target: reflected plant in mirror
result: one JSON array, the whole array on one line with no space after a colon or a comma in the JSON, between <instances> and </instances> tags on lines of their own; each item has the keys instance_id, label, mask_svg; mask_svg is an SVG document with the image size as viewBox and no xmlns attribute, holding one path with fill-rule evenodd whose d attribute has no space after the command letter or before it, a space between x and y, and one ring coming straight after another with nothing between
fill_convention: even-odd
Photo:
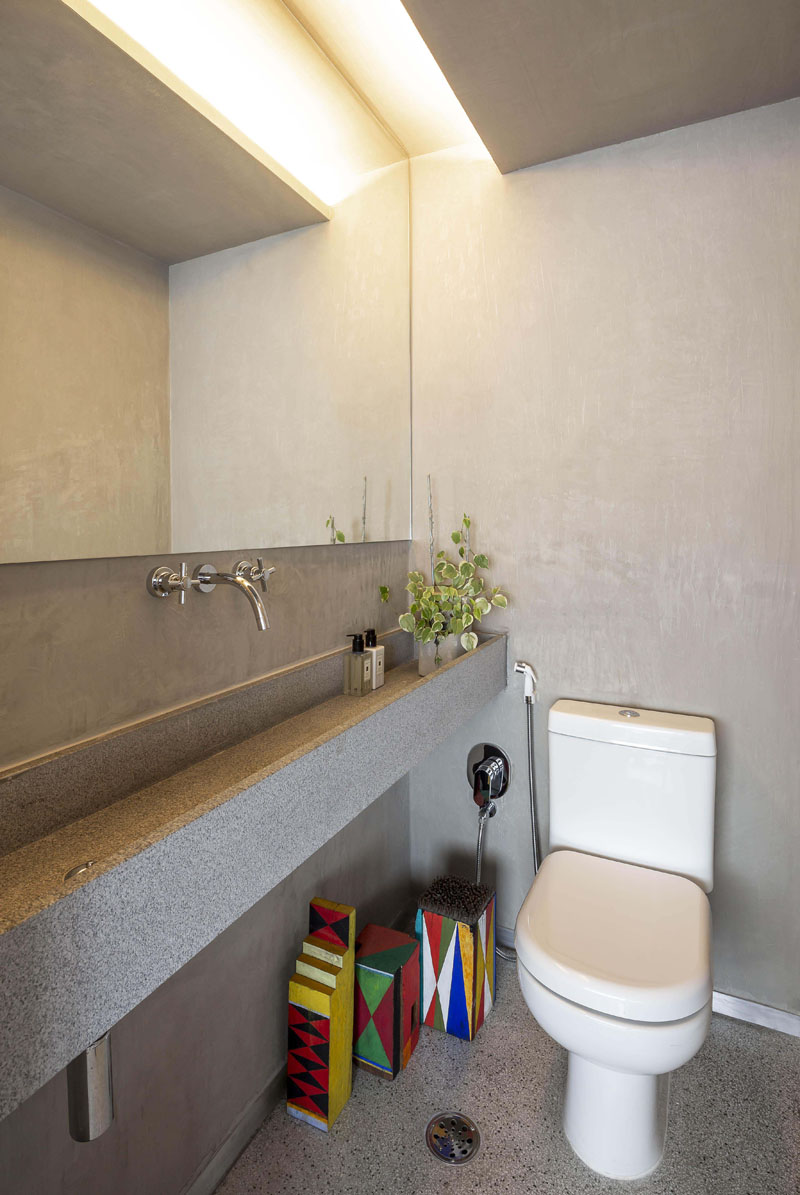
<instances>
[{"instance_id":1,"label":"reflected plant in mirror","mask_svg":"<svg viewBox=\"0 0 800 1195\"><path fill-rule=\"evenodd\" d=\"M325 526L330 529L330 544L344 543L346 539L344 532L336 528L334 515L332 513L327 520Z\"/></svg>"}]
</instances>

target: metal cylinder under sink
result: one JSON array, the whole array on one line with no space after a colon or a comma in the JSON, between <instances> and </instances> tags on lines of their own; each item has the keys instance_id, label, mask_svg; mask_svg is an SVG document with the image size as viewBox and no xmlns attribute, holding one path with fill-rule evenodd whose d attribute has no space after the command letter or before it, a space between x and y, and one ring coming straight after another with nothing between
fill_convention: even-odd
<instances>
[{"instance_id":1,"label":"metal cylinder under sink","mask_svg":"<svg viewBox=\"0 0 800 1195\"><path fill-rule=\"evenodd\" d=\"M110 1032L108 1031L68 1065L67 1074L69 1121L70 1135L78 1142L92 1141L104 1133L112 1124L114 1117Z\"/></svg>"}]
</instances>

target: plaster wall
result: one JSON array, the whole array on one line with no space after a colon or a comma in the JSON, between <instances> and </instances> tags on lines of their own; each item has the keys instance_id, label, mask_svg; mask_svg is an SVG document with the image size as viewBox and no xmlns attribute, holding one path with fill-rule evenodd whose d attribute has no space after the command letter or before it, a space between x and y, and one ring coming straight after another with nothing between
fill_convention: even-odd
<instances>
[{"instance_id":1,"label":"plaster wall","mask_svg":"<svg viewBox=\"0 0 800 1195\"><path fill-rule=\"evenodd\" d=\"M442 543L465 509L472 515L474 544L491 557L493 579L509 593L510 660L526 658L538 669L541 685L536 750L547 841L547 707L560 696L706 714L716 719L719 751L714 912L715 986L722 991L800 1012L800 869L800 737L800 592L800 415L800 101L794 100L507 175L455 151L416 159L412 171L415 548L421 565L427 558L424 478L431 472ZM511 680L509 689L412 774L412 859L419 882L446 867L472 867L477 822L463 772L470 745L487 737L506 747L516 765L514 782L488 832L488 854L499 884L499 922L509 933L532 877L525 766L525 718L520 686Z\"/></svg>"}]
</instances>

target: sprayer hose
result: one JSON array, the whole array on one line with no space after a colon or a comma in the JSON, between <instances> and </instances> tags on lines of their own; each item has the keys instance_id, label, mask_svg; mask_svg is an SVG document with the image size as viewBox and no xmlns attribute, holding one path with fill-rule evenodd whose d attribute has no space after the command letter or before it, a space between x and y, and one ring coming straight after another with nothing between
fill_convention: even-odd
<instances>
[{"instance_id":1,"label":"sprayer hose","mask_svg":"<svg viewBox=\"0 0 800 1195\"><path fill-rule=\"evenodd\" d=\"M527 736L528 768L531 834L534 876L538 873L541 860L538 833L538 819L534 753L534 701L526 699L527 713Z\"/></svg>"}]
</instances>

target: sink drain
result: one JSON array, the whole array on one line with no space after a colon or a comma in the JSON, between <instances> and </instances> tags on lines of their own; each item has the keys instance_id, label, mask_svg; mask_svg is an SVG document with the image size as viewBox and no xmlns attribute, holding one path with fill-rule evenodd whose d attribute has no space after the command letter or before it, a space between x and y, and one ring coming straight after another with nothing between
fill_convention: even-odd
<instances>
[{"instance_id":1,"label":"sink drain","mask_svg":"<svg viewBox=\"0 0 800 1195\"><path fill-rule=\"evenodd\" d=\"M480 1133L475 1123L461 1113L449 1112L438 1115L431 1120L426 1131L426 1143L433 1154L440 1160L449 1164L460 1164L470 1161L477 1154L480 1144Z\"/></svg>"},{"instance_id":2,"label":"sink drain","mask_svg":"<svg viewBox=\"0 0 800 1195\"><path fill-rule=\"evenodd\" d=\"M67 871L63 878L65 883L70 880L88 871L95 865L95 861L89 860L77 865Z\"/></svg>"}]
</instances>

